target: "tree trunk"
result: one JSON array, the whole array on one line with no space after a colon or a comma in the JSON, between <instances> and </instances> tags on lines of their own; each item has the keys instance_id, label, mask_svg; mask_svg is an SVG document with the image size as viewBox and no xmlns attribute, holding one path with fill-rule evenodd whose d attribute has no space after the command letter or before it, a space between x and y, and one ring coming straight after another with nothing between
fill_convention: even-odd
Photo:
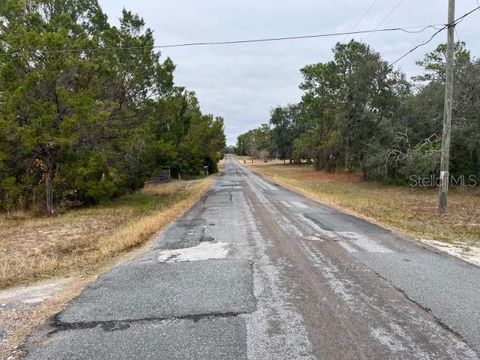
<instances>
[{"instance_id":1,"label":"tree trunk","mask_svg":"<svg viewBox=\"0 0 480 360\"><path fill-rule=\"evenodd\" d=\"M54 216L55 213L53 201L53 190L51 176L51 171L46 171L44 175L45 181L45 190L46 202L47 212L48 216Z\"/></svg>"},{"instance_id":2,"label":"tree trunk","mask_svg":"<svg viewBox=\"0 0 480 360\"><path fill-rule=\"evenodd\" d=\"M361 171L361 175L360 179L362 182L366 182L367 180L367 169L365 163L364 157L362 154L359 158L360 167Z\"/></svg>"},{"instance_id":3,"label":"tree trunk","mask_svg":"<svg viewBox=\"0 0 480 360\"><path fill-rule=\"evenodd\" d=\"M25 191L24 192L24 205L26 210L28 211L32 208L33 200L33 192L31 187L27 187Z\"/></svg>"},{"instance_id":4,"label":"tree trunk","mask_svg":"<svg viewBox=\"0 0 480 360\"><path fill-rule=\"evenodd\" d=\"M364 164L362 164L361 167L361 180L362 182L366 182L367 180L367 170Z\"/></svg>"},{"instance_id":5,"label":"tree trunk","mask_svg":"<svg viewBox=\"0 0 480 360\"><path fill-rule=\"evenodd\" d=\"M346 138L345 149L345 157L344 164L345 172L349 172L350 171L349 167L350 157L350 142L349 138Z\"/></svg>"}]
</instances>

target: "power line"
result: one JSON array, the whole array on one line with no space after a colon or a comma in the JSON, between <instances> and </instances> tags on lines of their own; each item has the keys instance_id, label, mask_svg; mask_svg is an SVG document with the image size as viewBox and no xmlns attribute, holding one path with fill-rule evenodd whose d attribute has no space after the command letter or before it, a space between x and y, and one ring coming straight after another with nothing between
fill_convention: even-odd
<instances>
[{"instance_id":1,"label":"power line","mask_svg":"<svg viewBox=\"0 0 480 360\"><path fill-rule=\"evenodd\" d=\"M238 40L224 41L214 41L196 42L158 45L154 45L153 48L159 49L200 46L211 46L254 43L275 42L279 41L307 39L339 36L361 34L376 32L388 32L399 31L407 33L421 33L430 28L435 28L444 24L437 24L435 25L427 25L389 28L364 30L343 32L335 32L310 35L292 36ZM139 47L121 47L99 48L90 48L68 49L43 51L39 50L30 51L20 51L9 53L1 53L0 56L11 56L23 54L34 54L38 51L42 54L50 54L76 52L91 51L108 51L131 50L136 50L150 48L145 46Z\"/></svg>"},{"instance_id":2,"label":"power line","mask_svg":"<svg viewBox=\"0 0 480 360\"><path fill-rule=\"evenodd\" d=\"M423 25L425 26L400 27L368 30L364 30L343 32L327 33L311 35L293 36L270 38L253 39L241 40L227 41L209 42L201 42L180 44L166 45L160 45L155 47L162 48L167 48L191 46L216 45L242 44L245 43L272 42L277 41L306 39L338 36L360 34L375 32L380 32L401 31L407 33L419 33L423 32L429 28L435 27L439 25ZM420 28L422 29L414 31L408 29L417 29Z\"/></svg>"},{"instance_id":3,"label":"power line","mask_svg":"<svg viewBox=\"0 0 480 360\"><path fill-rule=\"evenodd\" d=\"M371 10L375 5L378 1L379 0L374 0L368 8L355 25L352 31L356 29L357 27L369 13Z\"/></svg>"},{"instance_id":4,"label":"power line","mask_svg":"<svg viewBox=\"0 0 480 360\"><path fill-rule=\"evenodd\" d=\"M395 60L392 64L392 66L394 65L401 60L420 47L425 45L429 43L429 42L433 40L433 38L449 26L445 25L440 29L435 32L430 38L417 45L413 48Z\"/></svg>"},{"instance_id":5,"label":"power line","mask_svg":"<svg viewBox=\"0 0 480 360\"><path fill-rule=\"evenodd\" d=\"M354 31L363 20L369 13L371 10L375 5L378 1L379 0L373 0L370 5L367 9L362 15L359 19L354 26L351 31ZM345 36L344 40L344 42L346 38Z\"/></svg>"},{"instance_id":6,"label":"power line","mask_svg":"<svg viewBox=\"0 0 480 360\"><path fill-rule=\"evenodd\" d=\"M419 44L414 47L398 58L391 64L394 65L414 51L420 47L425 45L432 41L434 37L447 28L452 27L454 27L468 16L474 12L480 9L480 6L478 6L458 18L451 24L446 24L444 25L434 33L433 33L431 37Z\"/></svg>"},{"instance_id":7,"label":"power line","mask_svg":"<svg viewBox=\"0 0 480 360\"><path fill-rule=\"evenodd\" d=\"M453 26L454 26L462 21L468 16L474 12L480 9L480 6L476 6L478 7L474 8L460 17L456 20L454 22Z\"/></svg>"},{"instance_id":8,"label":"power line","mask_svg":"<svg viewBox=\"0 0 480 360\"><path fill-rule=\"evenodd\" d=\"M393 14L396 10L405 0L400 0L392 10L381 20L375 28L376 29L377 29ZM372 33L370 33L369 36L367 36L366 40L371 37Z\"/></svg>"}]
</instances>

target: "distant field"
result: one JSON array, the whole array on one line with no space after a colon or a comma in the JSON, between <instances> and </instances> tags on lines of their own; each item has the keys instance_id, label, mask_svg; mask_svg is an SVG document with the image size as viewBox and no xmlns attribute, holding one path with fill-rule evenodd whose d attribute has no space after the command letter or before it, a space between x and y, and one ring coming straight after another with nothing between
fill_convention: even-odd
<instances>
[{"instance_id":1,"label":"distant field","mask_svg":"<svg viewBox=\"0 0 480 360\"><path fill-rule=\"evenodd\" d=\"M454 188L450 191L448 213L442 216L437 215L438 193L436 189L417 188L393 186L386 186L375 183L363 183L358 181L358 176L350 174L335 174L314 171L311 167L303 166L284 165L278 161L266 163L256 159L253 164L246 158L239 157L241 163L244 159L247 165L256 171L273 179L277 182L292 188L322 202L333 205L407 233L417 238L437 240L445 242L461 242L467 245L480 246L480 188Z\"/></svg>"},{"instance_id":2,"label":"distant field","mask_svg":"<svg viewBox=\"0 0 480 360\"><path fill-rule=\"evenodd\" d=\"M92 272L105 265L115 257L146 242L149 237L160 230L198 199L210 185L212 179L207 178L199 181L180 181L159 185L149 185L139 192L121 197L109 204L70 211L52 218L35 218L21 213L13 214L10 218L0 217L0 288L26 283L55 276L65 276L85 272Z\"/></svg>"}]
</instances>

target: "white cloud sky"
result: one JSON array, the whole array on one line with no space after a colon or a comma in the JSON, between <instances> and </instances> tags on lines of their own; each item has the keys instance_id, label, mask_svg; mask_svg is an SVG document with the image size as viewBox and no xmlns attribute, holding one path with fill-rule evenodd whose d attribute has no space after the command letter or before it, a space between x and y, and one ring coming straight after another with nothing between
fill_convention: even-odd
<instances>
[{"instance_id":1,"label":"white cloud sky","mask_svg":"<svg viewBox=\"0 0 480 360\"><path fill-rule=\"evenodd\" d=\"M170 56L177 66L176 83L196 92L204 113L210 113L224 117L228 144L234 144L238 135L269 120L269 112L272 107L300 101L301 91L297 88L301 81L299 69L308 64L329 61L332 56L331 50L336 42L351 39L341 36L337 37L255 44L176 48L162 50L162 57ZM304 35L351 30L374 0L254 0L235 1L231 0L159 0L98 0L114 24L124 7L144 17L147 27L154 30L156 45L188 42L233 40L251 38ZM400 3L394 13L386 19L381 28L446 23L447 0L377 0L369 13L358 26L356 30L373 29ZM428 38L434 30L429 30L419 34L408 34L401 32L377 33L370 36L360 35L354 38L365 40L388 61L394 60L417 44ZM478 39L480 16L479 10L458 25L457 34L460 40L465 41L474 56L480 56L480 43ZM421 71L414 63L441 42L446 42L446 32L442 32L428 45L419 49L399 62L398 66L410 76ZM476 0L457 0L456 18L478 5Z\"/></svg>"}]
</instances>

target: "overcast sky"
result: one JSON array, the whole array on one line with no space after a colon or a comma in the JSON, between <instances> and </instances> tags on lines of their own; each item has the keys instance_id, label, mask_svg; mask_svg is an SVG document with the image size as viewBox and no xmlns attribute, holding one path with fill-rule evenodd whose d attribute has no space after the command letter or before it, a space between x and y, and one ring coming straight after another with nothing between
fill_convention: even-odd
<instances>
[{"instance_id":1,"label":"overcast sky","mask_svg":"<svg viewBox=\"0 0 480 360\"><path fill-rule=\"evenodd\" d=\"M149 28L153 29L157 45L189 42L233 40L251 38L305 35L333 32L368 29L445 23L447 16L447 0L283 0L158 0L100 0L101 6L115 25L123 7L142 16ZM330 61L332 55L331 50L337 41L347 41L352 37L337 37L255 44L178 48L162 50L162 57L171 57L177 67L175 75L176 83L196 92L204 113L210 113L224 117L228 144L235 144L238 135L269 120L269 113L272 107L298 102L301 96L298 86L301 81L299 69L308 64ZM401 32L378 33L370 35L357 35L356 39L366 41L388 61L393 61L411 48L429 37L436 30L428 30L420 34L408 34ZM458 24L457 35L461 41L465 41L474 56L480 56L480 42L478 38L480 26L480 10ZM428 45L419 49L399 62L398 66L410 76L421 71L414 63L439 43L446 41L446 32L442 32ZM456 18L478 5L478 0L457 0ZM360 24L356 25L370 7L369 11Z\"/></svg>"}]
</instances>

